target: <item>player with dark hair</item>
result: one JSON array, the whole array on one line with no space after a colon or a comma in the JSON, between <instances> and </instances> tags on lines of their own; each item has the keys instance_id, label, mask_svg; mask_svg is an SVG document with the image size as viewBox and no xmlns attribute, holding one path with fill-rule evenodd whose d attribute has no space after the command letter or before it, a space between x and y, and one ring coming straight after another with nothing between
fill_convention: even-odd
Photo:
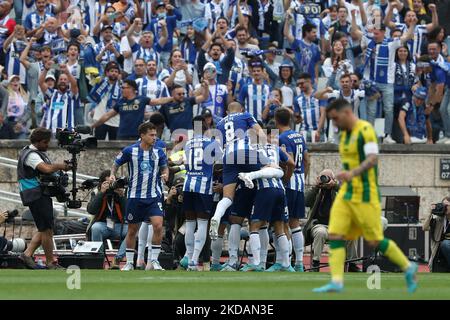
<instances>
[{"instance_id":1,"label":"player with dark hair","mask_svg":"<svg viewBox=\"0 0 450 320\"><path fill-rule=\"evenodd\" d=\"M408 290L411 294L417 289L417 283L415 277L418 267L416 263L409 261L393 240L384 238L381 215L380 195L378 185L378 169L377 165L379 148L376 133L372 126L366 121L358 119L352 110L352 105L344 99L337 99L327 107L327 114L337 128L342 130L339 147L339 151L344 170L337 174L337 179L343 182L334 202L330 213L329 230L330 257L329 261L332 279L329 284L313 290L315 292L341 292L343 288L344 264L346 255L345 240L355 240L362 235L371 247L375 247L385 256L404 271Z\"/></svg>"}]
</instances>

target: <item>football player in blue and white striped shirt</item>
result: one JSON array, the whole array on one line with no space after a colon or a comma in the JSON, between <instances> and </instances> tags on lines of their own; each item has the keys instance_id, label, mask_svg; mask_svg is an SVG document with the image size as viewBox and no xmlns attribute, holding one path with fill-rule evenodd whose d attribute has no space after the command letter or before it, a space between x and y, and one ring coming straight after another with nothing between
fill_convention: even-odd
<instances>
[{"instance_id":1,"label":"football player in blue and white striped shirt","mask_svg":"<svg viewBox=\"0 0 450 320\"><path fill-rule=\"evenodd\" d=\"M411 24L415 24L414 33L414 38L407 41L408 48L411 55L414 57L422 55L422 49L424 41L426 41L427 35L430 32L434 29L439 25L437 12L435 3L428 6L431 12L432 16L432 22L428 24L424 25L415 25L418 21L416 13L414 10L408 10L405 16L404 21L406 23L396 23L392 22L392 14L395 7L397 7L397 3L393 2L390 2L387 15L386 16L384 22L392 31L399 30L403 33L401 34L406 33Z\"/></svg>"},{"instance_id":2,"label":"football player in blue and white striped shirt","mask_svg":"<svg viewBox=\"0 0 450 320\"><path fill-rule=\"evenodd\" d=\"M240 103L234 102L228 105L228 115L217 124L217 128L220 132L220 138L225 148L223 163L223 198L219 201L214 215L211 219L210 234L212 240L217 239L220 221L226 210L232 205L239 174L246 172L252 172L252 178L244 181L253 187L252 180L263 176L270 177L283 175L281 170L274 168L266 168L260 170L261 164L266 158L259 156L256 146L250 139L249 132L254 133L256 137L266 137L262 129L251 114L247 112L242 112L243 108ZM245 179L245 176L240 179Z\"/></svg>"},{"instance_id":3,"label":"football player in blue and white striped shirt","mask_svg":"<svg viewBox=\"0 0 450 320\"><path fill-rule=\"evenodd\" d=\"M277 269L279 271L288 271L293 272L294 270L290 264L289 255L289 243L284 226L288 219L286 210L285 193L283 182L280 178L262 178L256 180L257 190L254 203L254 210L250 219L250 246L253 257L253 262L243 267L241 271L265 271L265 261L261 261L261 255L263 250L267 251L267 247L263 248L260 236L261 232L261 228L271 222L274 224L275 232L277 239L273 240L277 242L277 254L282 262ZM262 152L266 155L270 162L270 164L278 167L280 162L287 164L286 180L291 175L294 168L294 161L274 142L278 142L272 131L268 136L270 142L264 146Z\"/></svg>"},{"instance_id":4,"label":"football player in blue and white striped shirt","mask_svg":"<svg viewBox=\"0 0 450 320\"><path fill-rule=\"evenodd\" d=\"M303 254L304 240L300 223L300 219L305 218L305 206L304 197L305 179L309 172L309 164L310 166L309 156L304 138L300 133L294 131L290 129L291 113L286 109L280 108L275 113L275 119L276 125L280 133L279 142L280 146L285 147L287 152L293 159L295 164L295 168L289 182L286 187L286 196L289 215L289 227L291 231L292 237L291 236L294 251L296 258L295 271L303 272Z\"/></svg>"},{"instance_id":5,"label":"football player in blue and white striped shirt","mask_svg":"<svg viewBox=\"0 0 450 320\"><path fill-rule=\"evenodd\" d=\"M137 234L141 222L151 221L153 228L153 235L151 253L151 262L146 269L153 270L163 270L158 261L158 257L161 249L163 216L161 180L167 181L169 171L167 165L167 158L163 150L154 146L157 134L155 126L149 122L145 122L139 126L138 131L141 141L125 148L122 151L117 157L112 167L110 180L114 181L118 168L126 163L128 164L129 182L127 208L126 215L129 226L126 241L127 248L126 253L127 262L122 270L126 271L134 269L133 264L134 252Z\"/></svg>"},{"instance_id":6,"label":"football player in blue and white striped shirt","mask_svg":"<svg viewBox=\"0 0 450 320\"><path fill-rule=\"evenodd\" d=\"M250 113L257 121L262 121L262 113L266 103L266 101L269 97L270 93L270 87L264 82L263 73L264 69L261 61L257 59L249 62L249 68L251 76L253 80L251 84L245 84L241 89L239 94L238 101L244 106L246 111Z\"/></svg>"},{"instance_id":7,"label":"football player in blue and white striped shirt","mask_svg":"<svg viewBox=\"0 0 450 320\"><path fill-rule=\"evenodd\" d=\"M183 209L186 219L186 225L185 238L186 252L179 264L184 265L188 262L188 270L197 271L198 260L206 240L208 223L213 207L213 166L215 161L221 159L221 149L217 141L203 134L207 129L203 116L198 116L193 119L194 135L186 144L185 149L185 163L187 172L183 189ZM195 231L197 226L197 233Z\"/></svg>"},{"instance_id":8,"label":"football player in blue and white striped shirt","mask_svg":"<svg viewBox=\"0 0 450 320\"><path fill-rule=\"evenodd\" d=\"M49 109L47 112L46 127L55 133L57 128L68 128L69 130L75 127L74 110L78 107L80 102L79 99L77 80L74 78L66 64L60 64L60 74L55 89L50 89L45 81L48 72L54 61L48 60L39 78L39 87L49 100Z\"/></svg>"}]
</instances>

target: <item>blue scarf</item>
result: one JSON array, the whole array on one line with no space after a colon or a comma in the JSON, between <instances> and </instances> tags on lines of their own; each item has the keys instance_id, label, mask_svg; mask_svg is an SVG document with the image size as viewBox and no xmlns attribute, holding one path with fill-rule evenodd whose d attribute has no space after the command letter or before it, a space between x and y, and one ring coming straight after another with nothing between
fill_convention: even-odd
<instances>
[{"instance_id":1,"label":"blue scarf","mask_svg":"<svg viewBox=\"0 0 450 320\"><path fill-rule=\"evenodd\" d=\"M422 139L426 136L426 118L425 113L424 106L416 106L412 101L409 110L407 111L406 120L406 126L411 136Z\"/></svg>"},{"instance_id":2,"label":"blue scarf","mask_svg":"<svg viewBox=\"0 0 450 320\"><path fill-rule=\"evenodd\" d=\"M90 94L90 98L97 104L102 100L105 95L107 95L107 99L106 110L108 111L112 109L117 102L122 96L121 81L117 81L111 85L106 77L99 83L95 85Z\"/></svg>"},{"instance_id":3,"label":"blue scarf","mask_svg":"<svg viewBox=\"0 0 450 320\"><path fill-rule=\"evenodd\" d=\"M369 67L370 75L370 80L374 81L378 83L387 83L388 74L389 58L389 50L388 43L389 41L385 39L379 46L378 54L375 52L377 44L374 40L370 42L366 50L365 63L365 68ZM378 67L375 70L375 65Z\"/></svg>"},{"instance_id":4,"label":"blue scarf","mask_svg":"<svg viewBox=\"0 0 450 320\"><path fill-rule=\"evenodd\" d=\"M195 61L197 57L197 50L195 46L195 45L191 39L187 39L181 43L181 49L183 56L184 59L190 64L195 64Z\"/></svg>"}]
</instances>

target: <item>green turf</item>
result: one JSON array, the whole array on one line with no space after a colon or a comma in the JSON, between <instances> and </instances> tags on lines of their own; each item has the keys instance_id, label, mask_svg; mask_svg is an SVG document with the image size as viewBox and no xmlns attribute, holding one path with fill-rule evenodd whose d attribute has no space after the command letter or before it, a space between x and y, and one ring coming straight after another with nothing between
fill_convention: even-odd
<instances>
[{"instance_id":1,"label":"green turf","mask_svg":"<svg viewBox=\"0 0 450 320\"><path fill-rule=\"evenodd\" d=\"M298 300L309 299L450 299L450 274L419 274L419 288L415 294L407 294L403 274L381 274L381 290L369 290L366 285L369 274L345 274L345 292L338 294L318 294L310 292L312 288L325 284L329 279L329 275L325 273L245 273L195 272L173 271L156 272L136 271L129 272L98 270L81 270L81 290L69 290L66 285L67 279L70 275L64 271L34 270L0 270L0 299L169 299L208 299L231 300L250 299L274 300L294 299Z\"/></svg>"}]
</instances>

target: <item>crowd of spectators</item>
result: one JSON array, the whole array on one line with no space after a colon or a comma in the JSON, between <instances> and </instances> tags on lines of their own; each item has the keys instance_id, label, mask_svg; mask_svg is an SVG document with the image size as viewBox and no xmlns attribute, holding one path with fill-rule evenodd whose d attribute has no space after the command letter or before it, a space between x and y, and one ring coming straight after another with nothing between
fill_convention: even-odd
<instances>
[{"instance_id":1,"label":"crowd of spectators","mask_svg":"<svg viewBox=\"0 0 450 320\"><path fill-rule=\"evenodd\" d=\"M32 129L41 126L53 130L91 124L98 139L135 139L138 125L158 112L165 118L164 139L177 129L191 129L191 119L209 108L214 123L225 115L229 102L238 101L258 120L268 123L279 106L288 107L295 116L295 129L303 133L308 142L337 142L337 132L326 118L324 107L333 99L341 97L351 102L358 116L376 125L377 132L384 143L450 143L450 65L448 53L449 38L439 22L436 5L419 0L350 0L307 1L301 0L168 0L0 0L0 63L2 82L0 86L0 139L25 139Z\"/></svg>"}]
</instances>

